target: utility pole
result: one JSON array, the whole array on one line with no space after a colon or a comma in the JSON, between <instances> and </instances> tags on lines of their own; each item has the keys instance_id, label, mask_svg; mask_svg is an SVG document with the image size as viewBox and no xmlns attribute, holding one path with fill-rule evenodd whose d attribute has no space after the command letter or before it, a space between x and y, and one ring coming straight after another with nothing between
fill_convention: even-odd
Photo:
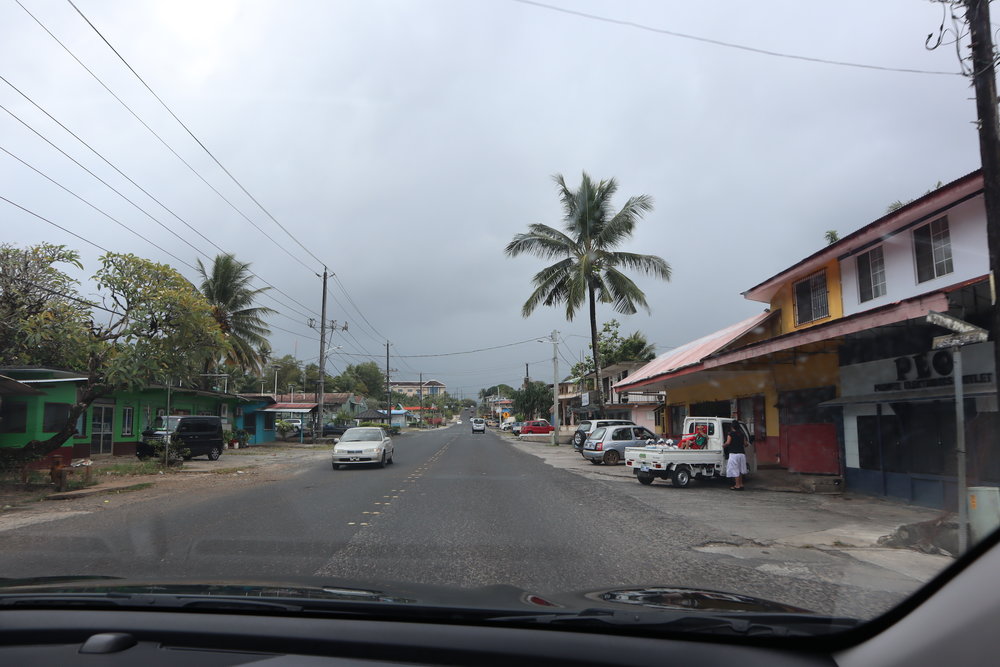
<instances>
[{"instance_id":1,"label":"utility pole","mask_svg":"<svg viewBox=\"0 0 1000 667\"><path fill-rule=\"evenodd\" d=\"M418 402L420 414L421 425L424 426L423 411L422 387L423 383L422 378L422 373L423 372L419 373L418 392Z\"/></svg>"},{"instance_id":2,"label":"utility pole","mask_svg":"<svg viewBox=\"0 0 1000 667\"><path fill-rule=\"evenodd\" d=\"M1000 378L1000 315L996 295L996 277L1000 271L1000 120L998 120L997 91L994 66L995 52L992 40L988 0L964 0L971 41L973 83L976 95L979 141L984 187L984 200L987 224L987 234L992 310L989 327L993 334L994 378Z\"/></svg>"},{"instance_id":3,"label":"utility pole","mask_svg":"<svg viewBox=\"0 0 1000 667\"><path fill-rule=\"evenodd\" d=\"M389 342L387 339L386 344L386 412L387 428L391 427L391 403L390 380L389 355Z\"/></svg>"},{"instance_id":4,"label":"utility pole","mask_svg":"<svg viewBox=\"0 0 1000 667\"><path fill-rule=\"evenodd\" d=\"M315 439L317 432L322 438L325 421L324 409L325 397L325 373L327 298L327 287L328 273L325 265L322 277L322 301L320 331L319 376L317 414L314 418L313 434Z\"/></svg>"},{"instance_id":5,"label":"utility pole","mask_svg":"<svg viewBox=\"0 0 1000 667\"><path fill-rule=\"evenodd\" d=\"M553 330L551 337L551 341L553 345L553 390L552 423L554 427L551 436L551 446L557 446L557 436L560 428L559 417L559 388L558 365L558 331Z\"/></svg>"}]
</instances>

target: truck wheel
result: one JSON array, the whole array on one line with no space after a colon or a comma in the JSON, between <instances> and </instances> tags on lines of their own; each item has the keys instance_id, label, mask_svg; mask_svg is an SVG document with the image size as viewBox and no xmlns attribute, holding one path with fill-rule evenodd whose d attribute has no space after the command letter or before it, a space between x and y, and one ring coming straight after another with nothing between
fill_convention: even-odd
<instances>
[{"instance_id":1,"label":"truck wheel","mask_svg":"<svg viewBox=\"0 0 1000 667\"><path fill-rule=\"evenodd\" d=\"M691 479L690 471L687 467L683 467L676 468L672 473L671 478L673 485L678 488L685 488L689 486Z\"/></svg>"},{"instance_id":2,"label":"truck wheel","mask_svg":"<svg viewBox=\"0 0 1000 667\"><path fill-rule=\"evenodd\" d=\"M655 478L652 473L648 472L637 471L636 477L640 484L645 485L651 485Z\"/></svg>"},{"instance_id":3,"label":"truck wheel","mask_svg":"<svg viewBox=\"0 0 1000 667\"><path fill-rule=\"evenodd\" d=\"M608 465L617 465L620 461L620 455L618 451L614 450L610 450L605 453L603 458L605 463Z\"/></svg>"}]
</instances>

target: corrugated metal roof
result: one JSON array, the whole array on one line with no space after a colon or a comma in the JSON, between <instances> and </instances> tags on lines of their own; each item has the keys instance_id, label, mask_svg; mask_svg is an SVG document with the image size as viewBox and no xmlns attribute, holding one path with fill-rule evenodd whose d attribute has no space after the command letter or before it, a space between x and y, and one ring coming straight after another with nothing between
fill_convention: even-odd
<instances>
[{"instance_id":1,"label":"corrugated metal roof","mask_svg":"<svg viewBox=\"0 0 1000 667\"><path fill-rule=\"evenodd\" d=\"M699 364L707 357L739 337L757 327L772 315L771 311L766 311L703 337L685 344L660 356L634 372L620 382L615 384L614 388L619 391L624 391L631 387L642 385Z\"/></svg>"}]
</instances>

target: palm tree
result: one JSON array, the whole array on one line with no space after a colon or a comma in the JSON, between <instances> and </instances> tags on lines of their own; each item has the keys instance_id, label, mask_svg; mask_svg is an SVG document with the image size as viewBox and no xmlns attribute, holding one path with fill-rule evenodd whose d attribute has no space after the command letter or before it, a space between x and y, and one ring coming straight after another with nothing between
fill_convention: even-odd
<instances>
[{"instance_id":1,"label":"palm tree","mask_svg":"<svg viewBox=\"0 0 1000 667\"><path fill-rule=\"evenodd\" d=\"M596 311L597 302L609 304L620 314L635 314L638 305L649 311L644 293L621 270L630 269L665 280L670 280L671 267L659 256L638 254L614 250L631 237L640 218L654 207L648 195L631 196L619 211L614 212L611 201L619 186L614 178L594 183L585 171L578 190L571 190L560 173L554 176L564 212L563 231L538 223L529 225L528 232L517 234L504 250L511 258L526 252L542 259L560 259L539 272L532 278L535 289L523 306L522 315L527 318L539 304L550 306L565 304L567 320L571 321L586 300L589 305L590 325L600 414L604 414L604 403L601 391L600 363Z\"/></svg>"},{"instance_id":2,"label":"palm tree","mask_svg":"<svg viewBox=\"0 0 1000 667\"><path fill-rule=\"evenodd\" d=\"M229 344L224 361L228 364L240 367L249 372L260 373L267 358L267 352L270 348L267 337L270 333L263 318L276 311L266 307L254 306L255 299L269 288L252 288L251 283L252 274L249 269L249 263L239 262L231 253L215 256L209 273L199 258L197 268L202 277L200 289L211 305L213 314ZM216 365L215 360L209 360L206 365Z\"/></svg>"}]
</instances>

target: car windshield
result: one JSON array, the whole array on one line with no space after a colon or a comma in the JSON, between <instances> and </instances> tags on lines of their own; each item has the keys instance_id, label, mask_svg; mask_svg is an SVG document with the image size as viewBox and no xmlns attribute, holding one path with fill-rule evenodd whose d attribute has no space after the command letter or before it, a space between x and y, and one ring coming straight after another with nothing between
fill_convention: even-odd
<instances>
[{"instance_id":1,"label":"car windshield","mask_svg":"<svg viewBox=\"0 0 1000 667\"><path fill-rule=\"evenodd\" d=\"M21 0L0 8L0 367L0 581L97 576L149 582L300 581L345 590L362 580L386 597L437 585L455 608L516 607L534 612L704 607L649 589L691 589L706 606L735 595L862 624L902 604L1000 526L997 321L992 275L1000 269L1000 212L986 210L999 175L977 115L968 25L955 3L884 0L717 2L559 0L290 2L275 0ZM149 434L184 415L207 418L201 427L168 438ZM597 445L623 421L638 447ZM336 444L383 440L391 442L342 454ZM448 596L469 589L484 595L470 605Z\"/></svg>"},{"instance_id":2,"label":"car windshield","mask_svg":"<svg viewBox=\"0 0 1000 667\"><path fill-rule=\"evenodd\" d=\"M382 433L379 429L365 428L348 429L341 438L341 442L377 441L381 441L383 438Z\"/></svg>"}]
</instances>

